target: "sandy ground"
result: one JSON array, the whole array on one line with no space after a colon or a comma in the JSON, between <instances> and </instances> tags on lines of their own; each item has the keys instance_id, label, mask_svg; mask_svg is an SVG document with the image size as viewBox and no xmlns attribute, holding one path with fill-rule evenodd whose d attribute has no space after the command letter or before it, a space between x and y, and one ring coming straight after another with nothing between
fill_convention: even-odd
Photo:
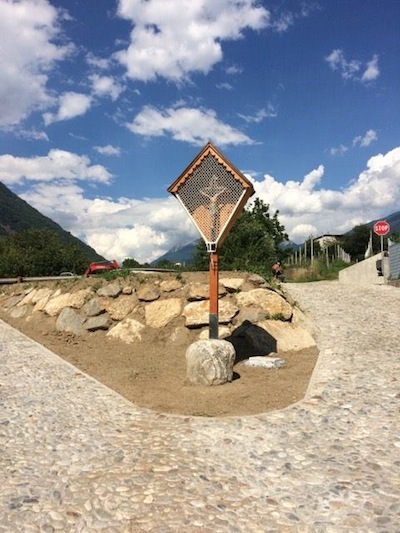
<instances>
[{"instance_id":1,"label":"sandy ground","mask_svg":"<svg viewBox=\"0 0 400 533\"><path fill-rule=\"evenodd\" d=\"M97 332L81 337L55 331L55 319L38 314L38 320L11 319L8 314L1 312L1 318L74 365L79 370L92 376L137 405L161 412L186 415L207 416L221 416L255 414L283 408L301 399L304 395L317 359L316 351L278 354L287 362L283 368L271 370L245 367L241 361L234 366L234 380L230 383L214 387L194 386L186 383L186 367L185 354L187 346L176 346L169 341L169 332L164 330L162 336L146 339L141 343L130 345L105 337L104 332Z\"/></svg>"}]
</instances>

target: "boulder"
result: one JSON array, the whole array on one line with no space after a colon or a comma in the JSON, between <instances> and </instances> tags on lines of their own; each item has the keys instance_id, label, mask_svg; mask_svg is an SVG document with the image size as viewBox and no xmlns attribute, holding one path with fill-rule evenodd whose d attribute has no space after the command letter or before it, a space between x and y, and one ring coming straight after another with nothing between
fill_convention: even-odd
<instances>
[{"instance_id":1,"label":"boulder","mask_svg":"<svg viewBox=\"0 0 400 533\"><path fill-rule=\"evenodd\" d=\"M76 335L83 335L86 331L83 326L84 318L78 314L75 310L69 307L65 307L60 313L57 319L56 324L56 329L59 331L63 331L70 332Z\"/></svg>"},{"instance_id":2,"label":"boulder","mask_svg":"<svg viewBox=\"0 0 400 533\"><path fill-rule=\"evenodd\" d=\"M106 286L102 287L97 290L97 294L102 297L106 297L115 298L122 292L122 290L120 286L117 282L112 282L114 283L107 284Z\"/></svg>"},{"instance_id":3,"label":"boulder","mask_svg":"<svg viewBox=\"0 0 400 533\"><path fill-rule=\"evenodd\" d=\"M249 276L248 280L253 286L260 287L267 287L268 285L268 283L264 278L257 274L253 274Z\"/></svg>"},{"instance_id":4,"label":"boulder","mask_svg":"<svg viewBox=\"0 0 400 533\"><path fill-rule=\"evenodd\" d=\"M236 296L236 300L239 307L257 307L262 309L266 313L266 317L278 317L284 320L288 320L292 317L293 311L292 306L279 294L272 290L262 288L258 288L246 292L238 293Z\"/></svg>"},{"instance_id":5,"label":"boulder","mask_svg":"<svg viewBox=\"0 0 400 533\"><path fill-rule=\"evenodd\" d=\"M101 299L99 297L95 297L90 300L83 305L82 310L86 316L90 317L94 317L99 315L105 312L105 307L102 303Z\"/></svg>"},{"instance_id":6,"label":"boulder","mask_svg":"<svg viewBox=\"0 0 400 533\"><path fill-rule=\"evenodd\" d=\"M172 292L178 290L182 287L182 283L178 280L177 279L173 280L165 280L160 283L160 289L164 292L168 292L166 293Z\"/></svg>"},{"instance_id":7,"label":"boulder","mask_svg":"<svg viewBox=\"0 0 400 533\"><path fill-rule=\"evenodd\" d=\"M104 314L102 314L102 315L90 317L85 321L83 325L84 327L87 331L108 330L110 326L110 320L108 316Z\"/></svg>"},{"instance_id":8,"label":"boulder","mask_svg":"<svg viewBox=\"0 0 400 533\"><path fill-rule=\"evenodd\" d=\"M132 343L136 341L141 341L142 337L141 331L146 327L139 322L130 318L126 318L115 326L107 332L106 336L109 337L115 338L127 343Z\"/></svg>"},{"instance_id":9,"label":"boulder","mask_svg":"<svg viewBox=\"0 0 400 533\"><path fill-rule=\"evenodd\" d=\"M55 292L51 289L43 287L39 289L35 289L29 293L19 305L23 305L30 304L36 305L38 302L42 302L43 307L54 293Z\"/></svg>"},{"instance_id":10,"label":"boulder","mask_svg":"<svg viewBox=\"0 0 400 533\"><path fill-rule=\"evenodd\" d=\"M220 385L232 381L233 377L233 367L236 355L235 350L232 344L224 340L211 339L207 340L200 340L190 345L186 352L187 372L187 379L190 384L211 386Z\"/></svg>"},{"instance_id":11,"label":"boulder","mask_svg":"<svg viewBox=\"0 0 400 533\"><path fill-rule=\"evenodd\" d=\"M55 316L59 314L64 308L81 308L84 304L89 295L92 294L92 290L89 288L79 290L73 293L65 293L60 295L56 297L51 298L45 306L44 311L50 316Z\"/></svg>"},{"instance_id":12,"label":"boulder","mask_svg":"<svg viewBox=\"0 0 400 533\"><path fill-rule=\"evenodd\" d=\"M9 298L6 302L3 307L6 309L10 309L15 306L22 301L25 297L24 293L19 295L16 295Z\"/></svg>"},{"instance_id":13,"label":"boulder","mask_svg":"<svg viewBox=\"0 0 400 533\"><path fill-rule=\"evenodd\" d=\"M137 296L140 301L150 302L156 300L160 297L160 292L158 288L156 287L151 287L145 286L137 291Z\"/></svg>"},{"instance_id":14,"label":"boulder","mask_svg":"<svg viewBox=\"0 0 400 533\"><path fill-rule=\"evenodd\" d=\"M256 324L274 338L276 339L277 346L275 351L279 352L294 351L300 351L305 349L316 348L316 342L309 332L299 325L275 320L266 320Z\"/></svg>"},{"instance_id":15,"label":"boulder","mask_svg":"<svg viewBox=\"0 0 400 533\"><path fill-rule=\"evenodd\" d=\"M197 302L191 302L186 305L182 313L186 320L186 327L200 327L209 324L209 301L204 300ZM219 302L219 323L226 324L230 322L239 311L238 307L228 301L223 300Z\"/></svg>"},{"instance_id":16,"label":"boulder","mask_svg":"<svg viewBox=\"0 0 400 533\"><path fill-rule=\"evenodd\" d=\"M242 278L222 278L224 279L220 279L220 282L223 287L230 293L237 292L240 290L244 283L244 279Z\"/></svg>"},{"instance_id":17,"label":"boulder","mask_svg":"<svg viewBox=\"0 0 400 533\"><path fill-rule=\"evenodd\" d=\"M182 306L182 301L178 298L171 298L167 299L149 303L145 308L145 316L146 324L154 328L160 328L164 327L175 318L181 314Z\"/></svg>"},{"instance_id":18,"label":"boulder","mask_svg":"<svg viewBox=\"0 0 400 533\"><path fill-rule=\"evenodd\" d=\"M115 300L110 303L105 304L106 309L112 319L118 321L122 320L132 312L138 304L138 300L135 295L131 296L125 295L121 295Z\"/></svg>"},{"instance_id":19,"label":"boulder","mask_svg":"<svg viewBox=\"0 0 400 533\"><path fill-rule=\"evenodd\" d=\"M198 301L205 300L209 299L209 284L203 283L189 283L186 288L185 293L186 299L191 302L194 301ZM220 298L226 295L227 291L223 285L219 283L218 290L218 295Z\"/></svg>"}]
</instances>

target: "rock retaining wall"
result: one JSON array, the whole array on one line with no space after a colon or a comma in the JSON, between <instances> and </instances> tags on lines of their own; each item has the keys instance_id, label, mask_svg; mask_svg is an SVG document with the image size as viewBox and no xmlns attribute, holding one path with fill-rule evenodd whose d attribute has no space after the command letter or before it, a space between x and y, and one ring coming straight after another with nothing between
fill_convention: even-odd
<instances>
[{"instance_id":1,"label":"rock retaining wall","mask_svg":"<svg viewBox=\"0 0 400 533\"><path fill-rule=\"evenodd\" d=\"M209 304L208 273L188 273L183 275L167 274L138 274L108 282L103 279L82 279L59 282L47 282L45 286L37 284L21 284L3 288L0 298L0 307L4 317L9 316L14 319L33 320L45 316L54 318L55 330L68 332L78 335L89 335L95 331L102 331L106 337L120 340L127 343L140 342L143 335L155 330L168 330L171 342L181 342L188 339L187 332L195 332L198 339L208 338ZM304 318L297 308L295 314L293 304L280 289L269 284L258 275L229 273L220 276L219 305L220 338L225 338L238 347L244 342L253 347L254 355L291 350L301 350L315 346L314 339L303 326Z\"/></svg>"}]
</instances>

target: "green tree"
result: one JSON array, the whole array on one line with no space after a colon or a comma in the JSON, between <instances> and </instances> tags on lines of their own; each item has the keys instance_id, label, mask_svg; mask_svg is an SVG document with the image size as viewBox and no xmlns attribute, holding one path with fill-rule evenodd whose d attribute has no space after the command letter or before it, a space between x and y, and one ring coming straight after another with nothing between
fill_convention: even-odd
<instances>
[{"instance_id":1,"label":"green tree","mask_svg":"<svg viewBox=\"0 0 400 533\"><path fill-rule=\"evenodd\" d=\"M86 255L75 244L65 244L56 233L48 230L28 229L1 239L0 246L0 277L13 277L20 276L27 277L59 275L61 271L68 270L78 273L83 273L89 261Z\"/></svg>"},{"instance_id":2,"label":"green tree","mask_svg":"<svg viewBox=\"0 0 400 533\"><path fill-rule=\"evenodd\" d=\"M138 261L133 258L126 258L122 263L122 268L139 268L142 266Z\"/></svg>"},{"instance_id":3,"label":"green tree","mask_svg":"<svg viewBox=\"0 0 400 533\"><path fill-rule=\"evenodd\" d=\"M340 245L346 252L350 254L352 261L359 261L365 259L365 253L367 249L371 232L371 228L366 224L356 226L348 233L340 239ZM380 238L372 231L373 239L373 252L377 254L380 249Z\"/></svg>"},{"instance_id":4,"label":"green tree","mask_svg":"<svg viewBox=\"0 0 400 533\"><path fill-rule=\"evenodd\" d=\"M277 260L283 260L285 253L281 245L289 239L282 224L281 226L278 218L279 212L277 211L271 216L269 210L269 206L257 197L251 207L243 211L236 221L219 251L220 270L237 270L258 272L264 275L269 275L272 263ZM208 255L204 242L200 240L197 247L194 259L194 267L198 270L208 270Z\"/></svg>"}]
</instances>

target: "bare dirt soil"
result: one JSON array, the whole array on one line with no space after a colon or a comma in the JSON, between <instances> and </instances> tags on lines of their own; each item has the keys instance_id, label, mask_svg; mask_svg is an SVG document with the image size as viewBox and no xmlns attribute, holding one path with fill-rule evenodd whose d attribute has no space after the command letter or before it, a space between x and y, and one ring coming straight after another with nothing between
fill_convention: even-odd
<instances>
[{"instance_id":1,"label":"bare dirt soil","mask_svg":"<svg viewBox=\"0 0 400 533\"><path fill-rule=\"evenodd\" d=\"M185 382L186 368L185 353L188 346L177 346L168 341L169 332L164 330L162 336L149 337L140 343L131 345L105 337L104 332L95 332L82 337L63 332L57 332L54 326L56 320L39 313L38 319L11 319L8 314L1 312L1 318L25 334L71 363L80 370L95 378L137 405L160 412L187 415L217 417L255 414L283 408L301 399L304 395L317 359L317 350L309 350L302 352L278 354L287 362L283 368L271 370L243 366L243 362L237 363L234 368L234 380L230 383L213 387L194 386Z\"/></svg>"}]
</instances>

